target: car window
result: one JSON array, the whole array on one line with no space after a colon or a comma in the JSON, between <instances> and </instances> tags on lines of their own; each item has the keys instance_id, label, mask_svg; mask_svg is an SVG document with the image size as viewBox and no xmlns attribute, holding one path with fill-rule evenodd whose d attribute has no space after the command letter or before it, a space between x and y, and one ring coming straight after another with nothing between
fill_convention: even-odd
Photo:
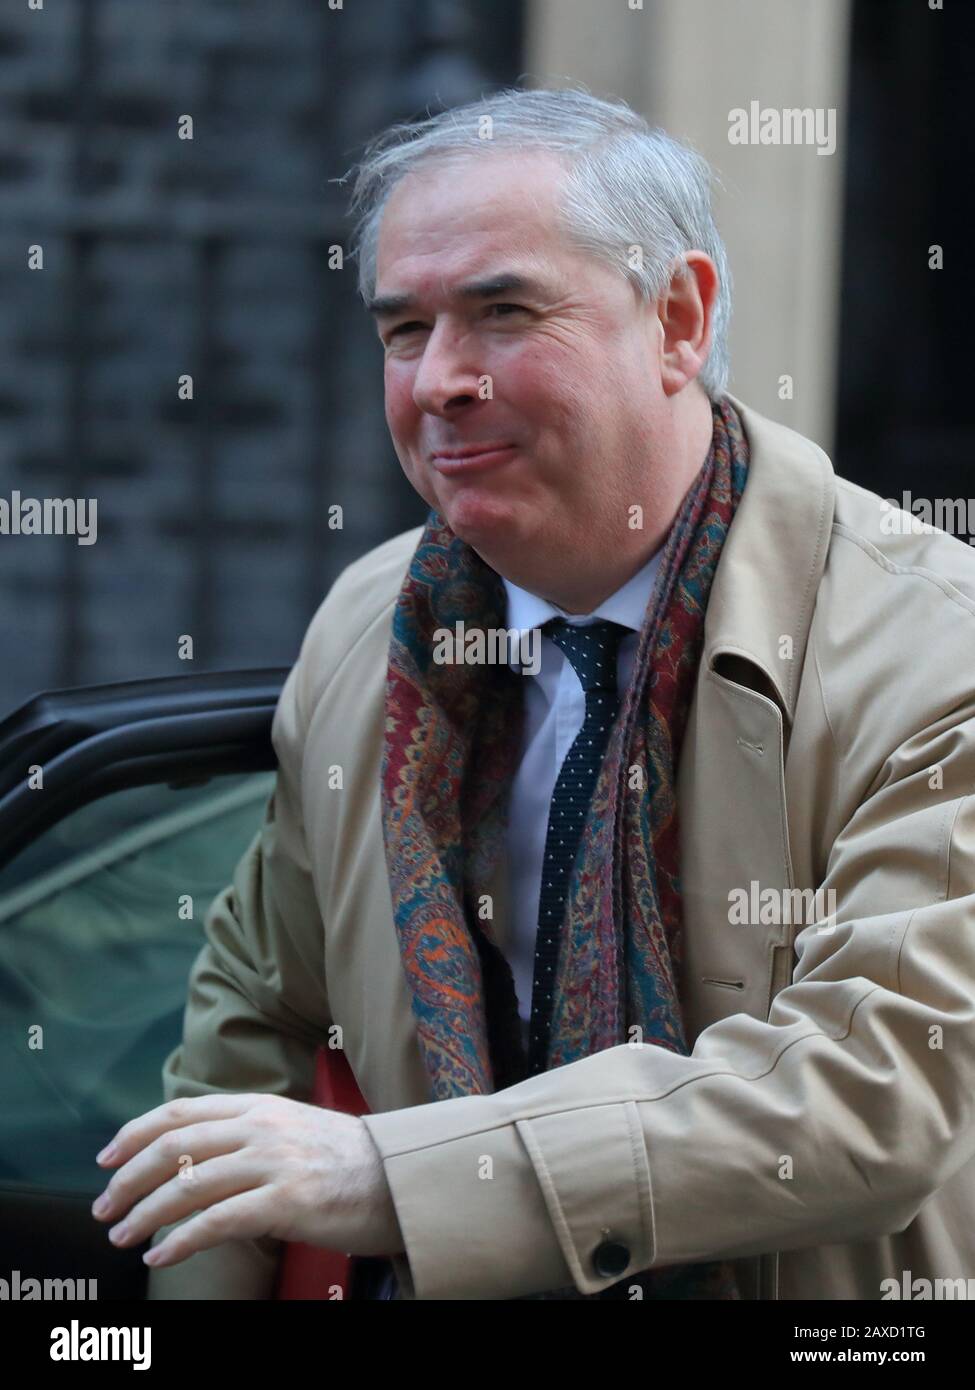
<instances>
[{"instance_id":1,"label":"car window","mask_svg":"<svg viewBox=\"0 0 975 1390\"><path fill-rule=\"evenodd\" d=\"M230 883L235 865L259 829L274 782L273 772L216 778L204 786L134 788L109 795L67 816L0 872L0 1012L3 1043L0 1064L0 1180L68 1190L98 1190L104 1184L93 1156L122 1123L162 1102L161 1070L166 1054L180 1042L189 971L204 939L202 924L213 898Z\"/></svg>"}]
</instances>

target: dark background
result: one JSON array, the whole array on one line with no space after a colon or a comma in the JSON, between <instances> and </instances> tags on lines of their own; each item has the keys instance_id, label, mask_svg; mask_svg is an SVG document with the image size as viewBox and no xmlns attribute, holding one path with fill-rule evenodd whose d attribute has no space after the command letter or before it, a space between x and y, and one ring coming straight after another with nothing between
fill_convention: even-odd
<instances>
[{"instance_id":1,"label":"dark background","mask_svg":"<svg viewBox=\"0 0 975 1390\"><path fill-rule=\"evenodd\" d=\"M404 480L384 423L381 346L355 291L356 268L328 269L328 247L347 243L346 191L336 183L369 137L392 121L462 102L518 77L521 6L506 0L484 5L372 0L331 12L323 0L51 0L41 13L7 0L0 9L0 495L98 498L98 542L80 547L73 537L0 537L0 716L37 689L220 667L289 664L318 601L341 568L380 540L422 520L428 510ZM44 246L44 271L27 270L27 246ZM177 378L193 374L195 400L177 400ZM194 140L176 139L178 116L194 115ZM177 658L177 638L194 637L193 665ZM328 506L344 506L344 529L327 529Z\"/></svg>"},{"instance_id":2,"label":"dark background","mask_svg":"<svg viewBox=\"0 0 975 1390\"><path fill-rule=\"evenodd\" d=\"M521 0L370 0L333 11L321 0L47 0L42 14L9 0L0 11L0 495L98 497L98 543L85 548L72 537L0 537L0 716L37 690L155 674L290 663L316 605L341 567L384 538L422 520L426 507L404 481L383 418L381 350L355 292L355 267L328 269L328 246L347 243L346 191L333 182L384 125L515 83L523 68ZM959 5L932 25L923 0L856 0L851 60L836 448L836 471L885 495L965 496L973 489L965 430L972 356L967 320L973 300L969 188L975 150L970 104L975 6ZM946 270L928 271L927 246L944 244ZM194 636L193 666L176 658L180 634ZM44 271L27 270L28 245L44 246ZM177 400L177 379L193 374L195 401ZM181 114L194 115L195 139L175 138ZM328 506L344 506L344 530L327 528Z\"/></svg>"},{"instance_id":3,"label":"dark background","mask_svg":"<svg viewBox=\"0 0 975 1390\"><path fill-rule=\"evenodd\" d=\"M853 12L841 294L841 320L836 441L833 459L837 472L898 502L905 490L934 499L975 496L968 411L973 389L972 311L975 304L975 236L972 229L975 128L971 107L975 88L975 4L951 5L932 24L926 1L856 0ZM928 269L928 246L944 247L944 270Z\"/></svg>"}]
</instances>

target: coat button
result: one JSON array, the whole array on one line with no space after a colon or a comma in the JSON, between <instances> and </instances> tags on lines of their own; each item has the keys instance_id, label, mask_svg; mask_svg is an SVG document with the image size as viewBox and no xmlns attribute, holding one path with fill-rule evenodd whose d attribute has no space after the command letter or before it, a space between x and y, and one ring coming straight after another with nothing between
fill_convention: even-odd
<instances>
[{"instance_id":1,"label":"coat button","mask_svg":"<svg viewBox=\"0 0 975 1390\"><path fill-rule=\"evenodd\" d=\"M604 1240L594 1251L592 1257L593 1266L597 1274L601 1277L618 1277L624 1273L631 1260L630 1248L621 1242L612 1240Z\"/></svg>"}]
</instances>

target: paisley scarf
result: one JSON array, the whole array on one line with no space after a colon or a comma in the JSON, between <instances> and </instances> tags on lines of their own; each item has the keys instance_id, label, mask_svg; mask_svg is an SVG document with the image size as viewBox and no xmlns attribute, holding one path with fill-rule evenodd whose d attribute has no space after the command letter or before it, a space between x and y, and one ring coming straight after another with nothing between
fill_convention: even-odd
<instances>
[{"instance_id":1,"label":"paisley scarf","mask_svg":"<svg viewBox=\"0 0 975 1390\"><path fill-rule=\"evenodd\" d=\"M385 853L398 938L432 1100L501 1090L528 1075L512 973L494 938L486 887L502 853L510 785L520 754L524 679L502 659L492 664L434 659L445 630L490 636L506 627L506 594L500 577L431 510L396 603L388 658L381 796ZM704 617L715 569L747 477L748 447L739 417L727 398L712 404L713 436L708 457L685 495L666 542L640 634L632 677L620 705L589 808L568 890L553 998L548 1070L636 1038L687 1056L688 1051L678 994L682 953L676 774L703 641ZM631 1297L634 1283L646 1298L738 1298L730 1265L712 1264L662 1267L628 1278L592 1297ZM588 1297L571 1288L530 1297Z\"/></svg>"}]
</instances>

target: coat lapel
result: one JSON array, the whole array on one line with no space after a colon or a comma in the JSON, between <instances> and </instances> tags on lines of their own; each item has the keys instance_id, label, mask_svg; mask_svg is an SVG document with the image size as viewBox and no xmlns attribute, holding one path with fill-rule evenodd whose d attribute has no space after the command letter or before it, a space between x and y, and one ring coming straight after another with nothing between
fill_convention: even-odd
<instances>
[{"instance_id":1,"label":"coat lapel","mask_svg":"<svg viewBox=\"0 0 975 1390\"><path fill-rule=\"evenodd\" d=\"M733 397L750 444L749 478L719 560L706 615L704 645L678 771L684 957L680 989L690 1047L703 1029L727 1015L742 1011L765 1020L775 993L791 978L791 929L772 920L731 921L731 893L791 889L794 885L785 784L785 764L812 611L826 557L833 510L833 470L826 456L810 441L762 417Z\"/></svg>"}]
</instances>

